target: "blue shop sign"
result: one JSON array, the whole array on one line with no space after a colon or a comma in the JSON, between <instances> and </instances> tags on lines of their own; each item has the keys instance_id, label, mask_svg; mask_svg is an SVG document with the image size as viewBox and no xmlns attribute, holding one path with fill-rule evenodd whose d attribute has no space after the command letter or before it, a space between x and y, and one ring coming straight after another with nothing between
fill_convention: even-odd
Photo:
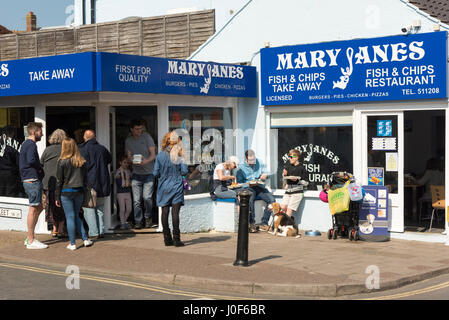
<instances>
[{"instance_id":1,"label":"blue shop sign","mask_svg":"<svg viewBox=\"0 0 449 320\"><path fill-rule=\"evenodd\" d=\"M95 53L84 53L35 58L8 61L0 62L1 73L0 74L0 96L11 96L56 93L95 91L94 75Z\"/></svg>"},{"instance_id":2,"label":"blue shop sign","mask_svg":"<svg viewBox=\"0 0 449 320\"><path fill-rule=\"evenodd\" d=\"M101 53L101 91L141 92L148 93L178 94L212 96L253 97L257 96L256 87L257 83L256 68L246 66L184 60L137 56L109 53Z\"/></svg>"},{"instance_id":3,"label":"blue shop sign","mask_svg":"<svg viewBox=\"0 0 449 320\"><path fill-rule=\"evenodd\" d=\"M447 60L447 31L420 34L393 36L377 38L342 41L261 49L261 99L263 105L312 104L321 103L336 103L360 101L374 101L446 98Z\"/></svg>"},{"instance_id":4,"label":"blue shop sign","mask_svg":"<svg viewBox=\"0 0 449 320\"><path fill-rule=\"evenodd\" d=\"M8 96L97 91L128 92L193 95L206 96L252 97L257 97L257 76L255 67L183 60L139 56L96 52L83 53L0 62L0 96Z\"/></svg>"}]
</instances>

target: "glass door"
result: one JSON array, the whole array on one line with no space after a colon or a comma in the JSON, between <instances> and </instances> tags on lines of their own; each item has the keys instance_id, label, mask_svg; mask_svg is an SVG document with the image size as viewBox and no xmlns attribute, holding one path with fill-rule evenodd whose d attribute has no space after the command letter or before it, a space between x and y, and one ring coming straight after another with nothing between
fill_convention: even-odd
<instances>
[{"instance_id":1,"label":"glass door","mask_svg":"<svg viewBox=\"0 0 449 320\"><path fill-rule=\"evenodd\" d=\"M388 188L389 198L388 196L389 231L398 232L404 232L404 193L403 154L404 150L403 143L403 112L386 112L384 113L367 113L363 115L362 120L363 130L364 136L363 140L362 159L362 180L364 185L382 185Z\"/></svg>"}]
</instances>

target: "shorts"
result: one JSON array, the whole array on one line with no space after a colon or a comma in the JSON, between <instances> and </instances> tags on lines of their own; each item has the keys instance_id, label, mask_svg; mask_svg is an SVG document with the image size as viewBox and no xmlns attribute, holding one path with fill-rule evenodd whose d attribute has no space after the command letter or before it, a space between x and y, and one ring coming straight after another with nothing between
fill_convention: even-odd
<instances>
[{"instance_id":1,"label":"shorts","mask_svg":"<svg viewBox=\"0 0 449 320\"><path fill-rule=\"evenodd\" d=\"M283 206L287 206L290 209L296 212L303 198L303 192L301 192L299 193L289 194L285 193L282 199L281 205Z\"/></svg>"},{"instance_id":2,"label":"shorts","mask_svg":"<svg viewBox=\"0 0 449 320\"><path fill-rule=\"evenodd\" d=\"M34 181L30 183L24 182L23 181L23 186L26 194L27 194L30 206L38 206L42 203L42 199L43 185L41 181Z\"/></svg>"}]
</instances>

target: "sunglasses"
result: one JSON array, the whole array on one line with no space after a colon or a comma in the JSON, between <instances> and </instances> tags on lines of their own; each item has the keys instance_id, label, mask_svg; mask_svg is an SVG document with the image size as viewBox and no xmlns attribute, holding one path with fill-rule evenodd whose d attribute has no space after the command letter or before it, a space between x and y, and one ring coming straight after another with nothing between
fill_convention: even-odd
<instances>
[{"instance_id":1,"label":"sunglasses","mask_svg":"<svg viewBox=\"0 0 449 320\"><path fill-rule=\"evenodd\" d=\"M292 159L293 158L297 158L297 156L295 155L289 155L288 158Z\"/></svg>"}]
</instances>

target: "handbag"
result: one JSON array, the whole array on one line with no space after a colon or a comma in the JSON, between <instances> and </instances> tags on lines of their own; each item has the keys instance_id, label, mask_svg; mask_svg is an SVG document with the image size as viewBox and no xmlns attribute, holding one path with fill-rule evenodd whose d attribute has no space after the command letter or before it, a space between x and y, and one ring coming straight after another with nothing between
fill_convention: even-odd
<instances>
[{"instance_id":1,"label":"handbag","mask_svg":"<svg viewBox=\"0 0 449 320\"><path fill-rule=\"evenodd\" d=\"M331 190L328 191L328 202L331 213L333 215L344 212L349 210L350 200L351 202L349 192L347 187L351 181L347 181L342 187Z\"/></svg>"},{"instance_id":2,"label":"handbag","mask_svg":"<svg viewBox=\"0 0 449 320\"><path fill-rule=\"evenodd\" d=\"M94 188L89 187L85 187L84 190L84 196L83 203L82 207L89 208L95 208L97 204L97 193Z\"/></svg>"},{"instance_id":3,"label":"handbag","mask_svg":"<svg viewBox=\"0 0 449 320\"><path fill-rule=\"evenodd\" d=\"M349 192L350 200L353 201L360 201L362 200L364 196L363 194L363 190L362 186L359 183L353 182L347 186Z\"/></svg>"},{"instance_id":4,"label":"handbag","mask_svg":"<svg viewBox=\"0 0 449 320\"><path fill-rule=\"evenodd\" d=\"M191 186L187 179L184 176L182 180L184 190L189 191L191 190Z\"/></svg>"}]
</instances>

